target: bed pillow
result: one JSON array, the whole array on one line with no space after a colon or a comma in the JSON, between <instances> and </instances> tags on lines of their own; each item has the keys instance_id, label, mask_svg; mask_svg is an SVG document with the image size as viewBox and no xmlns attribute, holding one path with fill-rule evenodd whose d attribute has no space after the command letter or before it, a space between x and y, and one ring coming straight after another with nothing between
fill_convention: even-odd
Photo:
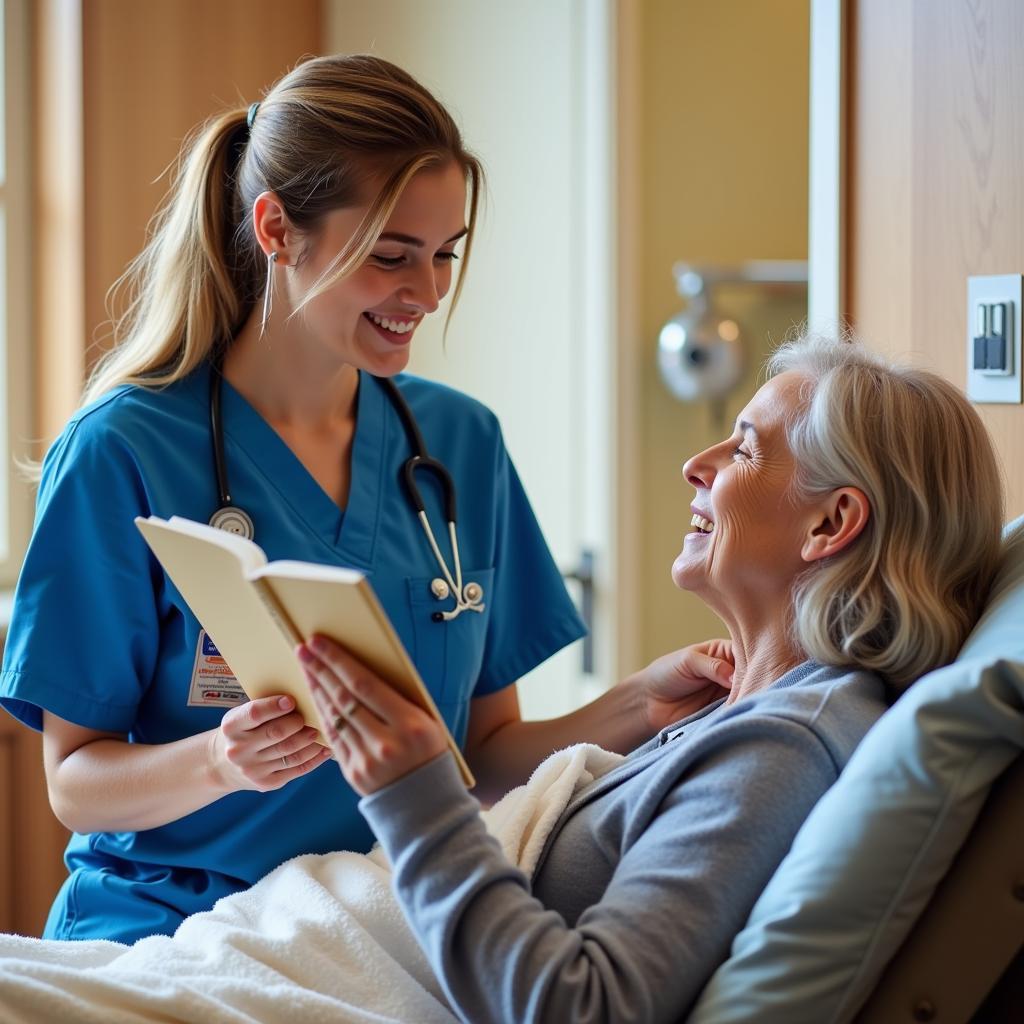
<instances>
[{"instance_id":1,"label":"bed pillow","mask_svg":"<svg viewBox=\"0 0 1024 1024\"><path fill-rule=\"evenodd\" d=\"M1024 520L1024 516L1007 526L1004 561L986 611L954 663L917 681L869 732L839 780L815 807L733 945L731 955L710 981L688 1020L692 1024L750 1021L820 1024L848 1020L854 1015L909 932L969 832L995 778L1024 750Z\"/></svg>"}]
</instances>

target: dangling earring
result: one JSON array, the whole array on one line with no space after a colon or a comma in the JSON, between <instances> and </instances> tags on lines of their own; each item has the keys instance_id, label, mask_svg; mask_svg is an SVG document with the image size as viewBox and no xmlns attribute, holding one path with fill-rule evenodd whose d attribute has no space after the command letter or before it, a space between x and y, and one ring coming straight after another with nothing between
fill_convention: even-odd
<instances>
[{"instance_id":1,"label":"dangling earring","mask_svg":"<svg viewBox=\"0 0 1024 1024\"><path fill-rule=\"evenodd\" d=\"M273 251L267 255L267 275L265 287L263 308L261 326L261 334L265 331L272 308L273 294L273 271L279 255L278 251Z\"/></svg>"}]
</instances>

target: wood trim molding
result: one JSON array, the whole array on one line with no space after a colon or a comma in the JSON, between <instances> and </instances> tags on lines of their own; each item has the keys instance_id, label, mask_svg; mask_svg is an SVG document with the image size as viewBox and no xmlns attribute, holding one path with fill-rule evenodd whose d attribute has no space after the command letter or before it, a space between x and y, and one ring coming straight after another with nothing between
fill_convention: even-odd
<instances>
[{"instance_id":1,"label":"wood trim molding","mask_svg":"<svg viewBox=\"0 0 1024 1024\"><path fill-rule=\"evenodd\" d=\"M614 158L612 195L618 197L609 239L614 256L616 289L615 328L610 349L616 406L614 418L618 428L612 449L614 470L612 503L614 555L614 581L617 591L617 641L612 670L616 679L623 679L640 664L641 640L640 610L642 533L638 508L640 452L641 359L646 355L639 298L642 294L640 244L642 218L641 175L641 12L631 0L617 0L614 7L612 93L618 102L613 112L612 147Z\"/></svg>"},{"instance_id":2,"label":"wood trim molding","mask_svg":"<svg viewBox=\"0 0 1024 1024\"><path fill-rule=\"evenodd\" d=\"M41 0L33 6L33 105L35 185L32 216L36 227L33 266L33 293L36 363L33 435L40 458L46 442L55 436L78 401L84 369L84 347L81 340L85 335L82 48L82 8L79 0Z\"/></svg>"},{"instance_id":3,"label":"wood trim molding","mask_svg":"<svg viewBox=\"0 0 1024 1024\"><path fill-rule=\"evenodd\" d=\"M35 237L32 204L32 85L31 30L32 9L29 0L4 0L4 97L6 109L3 195L3 258L2 263L5 323L0 332L4 373L2 378L4 413L0 419L0 447L6 458L6 466L0 477L0 516L4 522L0 532L0 583L13 587L32 526L34 493L14 462L34 453L29 447L35 425L33 421L33 368L35 331L33 321L33 249Z\"/></svg>"}]
</instances>

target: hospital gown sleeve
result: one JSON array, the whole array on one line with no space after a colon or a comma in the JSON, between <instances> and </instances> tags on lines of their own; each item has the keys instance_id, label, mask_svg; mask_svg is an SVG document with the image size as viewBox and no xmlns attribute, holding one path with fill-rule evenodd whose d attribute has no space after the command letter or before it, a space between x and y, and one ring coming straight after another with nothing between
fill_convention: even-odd
<instances>
[{"instance_id":1,"label":"hospital gown sleeve","mask_svg":"<svg viewBox=\"0 0 1024 1024\"><path fill-rule=\"evenodd\" d=\"M0 702L11 714L35 729L42 729L42 709L84 727L128 733L136 717L136 710L156 662L160 634L156 590L162 579L132 519L149 513L143 479L126 439L91 419L73 421L53 445L45 461L37 502L35 527L18 582L0 679Z\"/></svg>"},{"instance_id":2,"label":"hospital gown sleeve","mask_svg":"<svg viewBox=\"0 0 1024 1024\"><path fill-rule=\"evenodd\" d=\"M494 585L489 599L492 604L484 658L474 697L495 692L509 685L567 645L585 635L586 630L566 589L564 580L547 545L517 472L499 435L494 468L495 492Z\"/></svg>"}]
</instances>

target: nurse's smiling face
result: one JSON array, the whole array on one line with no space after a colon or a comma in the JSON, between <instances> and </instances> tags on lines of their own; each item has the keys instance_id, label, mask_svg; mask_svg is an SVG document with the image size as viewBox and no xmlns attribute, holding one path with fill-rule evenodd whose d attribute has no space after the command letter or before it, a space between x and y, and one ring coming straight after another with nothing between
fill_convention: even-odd
<instances>
[{"instance_id":1,"label":"nurse's smiling face","mask_svg":"<svg viewBox=\"0 0 1024 1024\"><path fill-rule=\"evenodd\" d=\"M682 468L686 479L697 491L690 511L700 521L684 539L683 548L671 567L676 586L699 594L711 607L732 617L743 605L755 611L758 603L787 599L793 582L807 564L801 552L818 513L815 503L801 503L793 494L793 481L797 466L786 436L787 419L800 407L802 375L784 372L763 386L741 413L731 437L689 459Z\"/></svg>"},{"instance_id":2,"label":"nurse's smiling face","mask_svg":"<svg viewBox=\"0 0 1024 1024\"><path fill-rule=\"evenodd\" d=\"M298 316L310 341L350 364L382 377L400 372L408 362L412 337L423 318L434 312L451 286L456 244L465 233L466 182L463 172L455 162L418 172L406 187L372 252L362 266L307 303ZM305 255L291 273L285 275L289 302L293 309L324 274L361 225L367 206L337 209L326 216L317 235L309 242Z\"/></svg>"}]
</instances>

